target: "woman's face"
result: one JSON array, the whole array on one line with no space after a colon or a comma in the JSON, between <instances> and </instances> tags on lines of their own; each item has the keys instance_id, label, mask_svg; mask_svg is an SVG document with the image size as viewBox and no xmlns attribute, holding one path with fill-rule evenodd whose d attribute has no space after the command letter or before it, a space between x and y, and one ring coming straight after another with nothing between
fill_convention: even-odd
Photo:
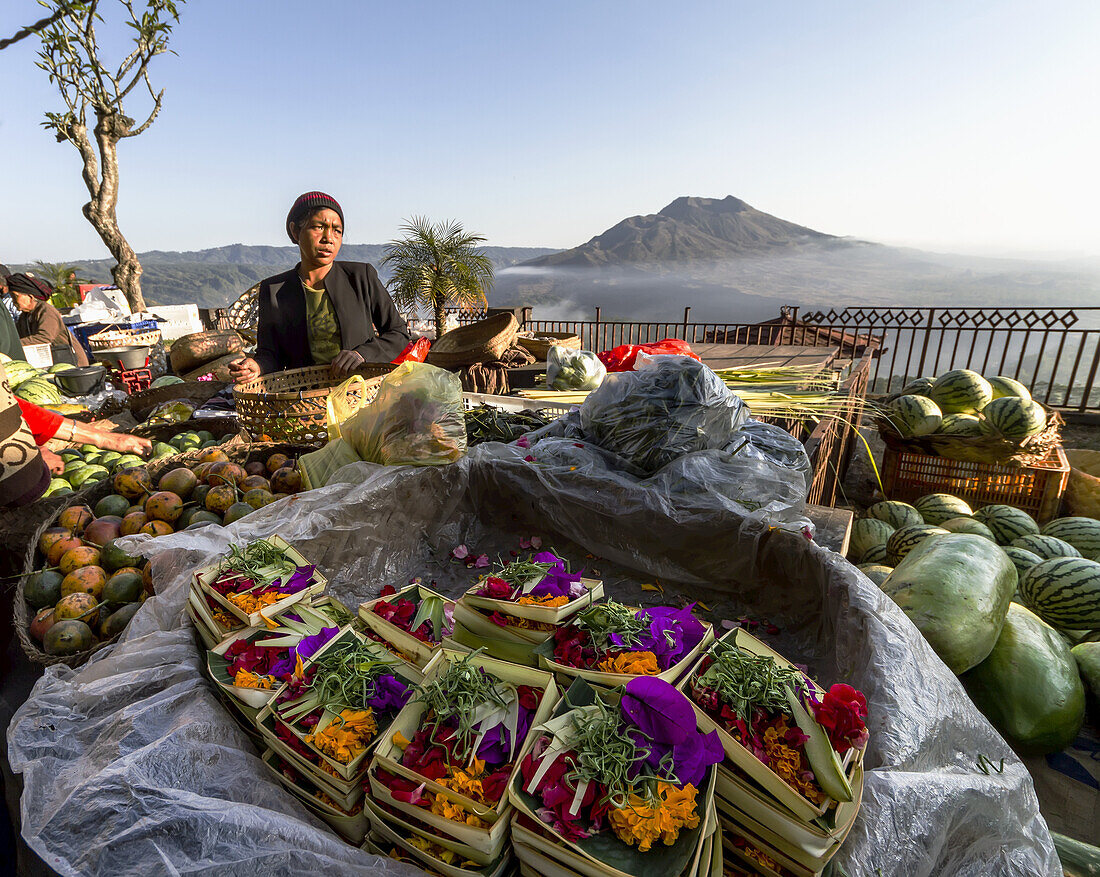
<instances>
[{"instance_id":1,"label":"woman's face","mask_svg":"<svg viewBox=\"0 0 1100 877\"><path fill-rule=\"evenodd\" d=\"M36 304L36 299L32 296L19 292L11 291L10 293L17 309L22 312L27 313L33 310Z\"/></svg>"},{"instance_id":2,"label":"woman's face","mask_svg":"<svg viewBox=\"0 0 1100 877\"><path fill-rule=\"evenodd\" d=\"M330 264L337 258L342 242L343 227L339 216L335 211L325 208L311 216L297 232L297 241L299 245L302 264L312 269Z\"/></svg>"}]
</instances>

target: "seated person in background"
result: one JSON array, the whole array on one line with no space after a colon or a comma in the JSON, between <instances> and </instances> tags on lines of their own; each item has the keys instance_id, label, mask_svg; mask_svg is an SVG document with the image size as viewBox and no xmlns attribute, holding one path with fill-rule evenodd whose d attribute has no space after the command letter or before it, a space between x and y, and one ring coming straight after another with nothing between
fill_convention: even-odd
<instances>
[{"instance_id":1,"label":"seated person in background","mask_svg":"<svg viewBox=\"0 0 1100 877\"><path fill-rule=\"evenodd\" d=\"M61 314L49 301L52 291L50 287L39 279L26 274L16 273L6 278L6 288L20 313L16 325L22 345L48 344L52 347L67 347L72 349L77 365L87 366L89 361L83 349L76 343L64 324Z\"/></svg>"},{"instance_id":2,"label":"seated person in background","mask_svg":"<svg viewBox=\"0 0 1100 877\"><path fill-rule=\"evenodd\" d=\"M255 355L232 362L230 368L237 383L244 383L269 372L329 363L336 377L345 377L366 363L389 363L411 342L406 326L375 268L368 263L336 262L343 238L343 214L340 205L330 196L320 192L310 192L298 197L287 216L286 229L292 241L299 246L301 261L293 269L262 281L258 293L258 343Z\"/></svg>"}]
</instances>

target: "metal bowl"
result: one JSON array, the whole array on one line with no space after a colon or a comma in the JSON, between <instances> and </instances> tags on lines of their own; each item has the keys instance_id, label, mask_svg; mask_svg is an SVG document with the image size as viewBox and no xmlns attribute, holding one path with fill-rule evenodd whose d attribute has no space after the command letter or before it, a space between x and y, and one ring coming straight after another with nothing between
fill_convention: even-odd
<instances>
[{"instance_id":1,"label":"metal bowl","mask_svg":"<svg viewBox=\"0 0 1100 877\"><path fill-rule=\"evenodd\" d=\"M61 388L70 396L80 396L88 394L96 390L103 380L106 370L103 365L97 365L80 368L76 367L54 375Z\"/></svg>"},{"instance_id":2,"label":"metal bowl","mask_svg":"<svg viewBox=\"0 0 1100 877\"><path fill-rule=\"evenodd\" d=\"M147 346L125 346L116 348L96 349L92 351L94 358L104 364L117 367L120 362L124 370L129 370L145 367L151 348Z\"/></svg>"}]
</instances>

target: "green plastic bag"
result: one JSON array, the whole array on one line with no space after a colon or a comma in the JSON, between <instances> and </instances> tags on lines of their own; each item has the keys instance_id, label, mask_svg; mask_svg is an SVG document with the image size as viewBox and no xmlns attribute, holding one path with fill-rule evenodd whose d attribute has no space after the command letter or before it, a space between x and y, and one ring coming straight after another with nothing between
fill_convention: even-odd
<instances>
[{"instance_id":1,"label":"green plastic bag","mask_svg":"<svg viewBox=\"0 0 1100 877\"><path fill-rule=\"evenodd\" d=\"M351 463L360 462L360 458L353 448L341 438L336 438L320 449L299 457L298 465L303 477L303 489L308 490L326 486L334 473L339 469Z\"/></svg>"}]
</instances>

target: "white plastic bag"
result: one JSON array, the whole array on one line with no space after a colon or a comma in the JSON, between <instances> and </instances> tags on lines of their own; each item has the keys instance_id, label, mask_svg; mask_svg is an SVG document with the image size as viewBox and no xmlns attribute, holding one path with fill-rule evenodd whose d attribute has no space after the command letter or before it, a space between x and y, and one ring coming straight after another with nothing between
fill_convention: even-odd
<instances>
[{"instance_id":1,"label":"white plastic bag","mask_svg":"<svg viewBox=\"0 0 1100 877\"><path fill-rule=\"evenodd\" d=\"M594 352L580 350L574 350L555 345L550 348L547 359L547 383L552 389L561 391L574 390L593 390L600 386L606 375L606 368Z\"/></svg>"}]
</instances>

